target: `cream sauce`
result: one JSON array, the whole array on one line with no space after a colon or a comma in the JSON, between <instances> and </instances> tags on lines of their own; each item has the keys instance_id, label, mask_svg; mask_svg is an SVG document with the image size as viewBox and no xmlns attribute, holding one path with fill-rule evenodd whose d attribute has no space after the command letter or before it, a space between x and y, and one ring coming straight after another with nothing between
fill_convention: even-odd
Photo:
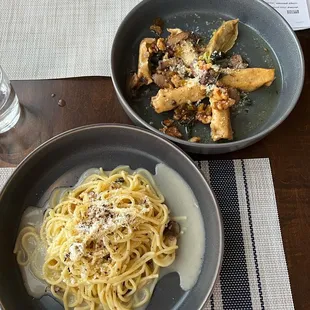
<instances>
[{"instance_id":1,"label":"cream sauce","mask_svg":"<svg viewBox=\"0 0 310 310\"><path fill-rule=\"evenodd\" d=\"M20 268L23 278L28 294L36 298L39 298L46 293L47 286L46 282L40 279L34 275L35 273L32 267L33 265L31 263L24 266L20 266ZM37 233L39 234L40 226L43 220L43 212L44 212L43 208L32 207L28 207L23 214L22 219L20 225L20 230L27 226L31 225L35 227ZM37 266L34 266L39 271L43 264L41 256L36 263ZM31 239L27 239L27 247L30 248L31 246ZM42 250L38 251L39 256L45 250L41 251ZM39 265L42 263L41 267Z\"/></svg>"},{"instance_id":2,"label":"cream sauce","mask_svg":"<svg viewBox=\"0 0 310 310\"><path fill-rule=\"evenodd\" d=\"M153 175L145 169L132 170L127 166L120 166L112 171L125 170L131 173L139 173L145 176L157 190L161 192L165 198L165 202L171 212L170 216L176 219L181 228L181 234L178 240L178 248L175 261L171 266L165 268L161 268L159 280L166 275L173 272L177 272L180 277L180 286L185 291L189 290L194 286L198 279L202 266L205 248L205 240L204 225L202 220L202 216L195 197L191 189L181 176L176 171L161 163L156 166L156 173ZM19 230L26 226L31 225L35 227L38 234L43 220L43 216L46 209L53 207L58 203L61 197L65 192L78 186L90 175L95 173L99 174L100 170L96 168L92 168L83 173L74 187L66 188L57 188L52 192L51 196L43 208L31 207L27 208L23 214ZM40 273L44 260L44 248L40 248L38 255L38 260L35 266L30 264L26 266L20 266L21 271L28 294L36 298L39 298L46 294L50 295L47 285L44 281L39 279L34 275ZM156 280L149 283L147 287L152 295L157 282ZM146 304L136 309L143 310L147 308ZM195 246L192 245L194 240Z\"/></svg>"}]
</instances>

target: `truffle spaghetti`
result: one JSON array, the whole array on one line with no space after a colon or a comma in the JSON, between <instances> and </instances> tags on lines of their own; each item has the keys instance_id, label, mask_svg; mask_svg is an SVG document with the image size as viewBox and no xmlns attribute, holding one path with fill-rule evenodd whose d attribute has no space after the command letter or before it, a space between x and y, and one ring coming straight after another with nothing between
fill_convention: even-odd
<instances>
[{"instance_id":1,"label":"truffle spaghetti","mask_svg":"<svg viewBox=\"0 0 310 310\"><path fill-rule=\"evenodd\" d=\"M47 209L39 233L34 226L26 226L20 231L14 251L17 255L17 261L22 266L30 264L34 274L48 283L52 294L63 302L65 309L131 309L139 307L147 303L152 293L147 284L156 282L161 267L166 267L172 264L175 259L175 252L178 247L176 237L165 232L169 222L169 211L164 202L164 197L150 181L138 172L131 174L123 169L118 168L107 174L100 169L100 173L90 175L74 188L65 192L56 204ZM42 268L37 260L44 251L44 259Z\"/></svg>"}]
</instances>

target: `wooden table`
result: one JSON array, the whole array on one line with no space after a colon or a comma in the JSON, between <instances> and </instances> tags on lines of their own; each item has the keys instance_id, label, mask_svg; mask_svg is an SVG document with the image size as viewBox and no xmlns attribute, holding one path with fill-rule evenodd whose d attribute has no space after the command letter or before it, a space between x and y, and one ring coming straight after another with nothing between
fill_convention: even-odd
<instances>
[{"instance_id":1,"label":"wooden table","mask_svg":"<svg viewBox=\"0 0 310 310\"><path fill-rule=\"evenodd\" d=\"M229 154L213 156L202 156L192 155L196 159L223 159L268 157L271 162L283 240L286 256L294 301L296 309L310 309L310 208L309 204L310 190L310 30L297 32L304 52L306 64L306 77L303 91L297 106L285 122L263 140L243 150ZM96 77L57 80L19 81L12 82L21 102L26 109L26 118L25 126L32 126L33 134L29 135L29 141L35 142L24 154L18 154L20 158L24 157L36 144L41 143L49 138L69 129L89 124L100 123L131 123L119 104L110 78ZM63 108L58 105L60 98L67 102ZM0 162L0 167L12 166L8 162Z\"/></svg>"}]
</instances>

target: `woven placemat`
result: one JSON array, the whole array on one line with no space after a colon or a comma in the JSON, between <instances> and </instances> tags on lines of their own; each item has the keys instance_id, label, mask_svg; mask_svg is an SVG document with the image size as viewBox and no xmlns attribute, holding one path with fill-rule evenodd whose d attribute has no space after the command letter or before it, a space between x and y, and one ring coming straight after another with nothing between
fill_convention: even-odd
<instances>
[{"instance_id":1,"label":"woven placemat","mask_svg":"<svg viewBox=\"0 0 310 310\"><path fill-rule=\"evenodd\" d=\"M116 32L121 22L131 9L142 0L86 0L82 1L74 0L25 0L21 1L1 0L0 21L0 61L2 66L11 80L46 79L87 76L110 76L110 56L112 43ZM270 4L278 8L279 12L285 16L293 27L310 27L307 9L306 0L298 0L293 2L289 11L295 14L287 14L286 7L288 3L266 0Z\"/></svg>"}]
</instances>

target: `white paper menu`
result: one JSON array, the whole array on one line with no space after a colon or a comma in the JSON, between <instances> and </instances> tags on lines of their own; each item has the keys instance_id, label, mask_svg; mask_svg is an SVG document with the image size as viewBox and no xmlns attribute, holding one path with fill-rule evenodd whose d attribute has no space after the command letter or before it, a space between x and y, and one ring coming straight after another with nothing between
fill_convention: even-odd
<instances>
[{"instance_id":1,"label":"white paper menu","mask_svg":"<svg viewBox=\"0 0 310 310\"><path fill-rule=\"evenodd\" d=\"M310 0L265 0L266 4L267 3L277 10L288 22L294 30L300 30L310 28Z\"/></svg>"}]
</instances>

